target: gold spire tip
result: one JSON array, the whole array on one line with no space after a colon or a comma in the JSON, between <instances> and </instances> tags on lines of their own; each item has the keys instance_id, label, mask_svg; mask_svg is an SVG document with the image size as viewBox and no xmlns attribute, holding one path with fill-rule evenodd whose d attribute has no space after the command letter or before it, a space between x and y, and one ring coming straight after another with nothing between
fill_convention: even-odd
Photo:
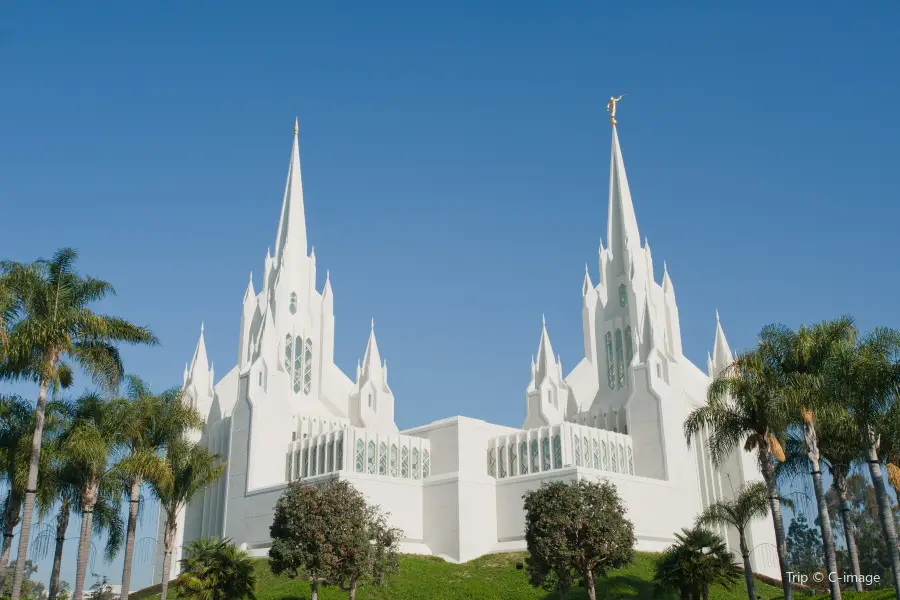
<instances>
[{"instance_id":1,"label":"gold spire tip","mask_svg":"<svg viewBox=\"0 0 900 600\"><path fill-rule=\"evenodd\" d=\"M616 113L617 103L623 99L628 94L624 94L618 97L610 97L606 108L610 114L611 125L614 126L617 124L616 117L615 119Z\"/></svg>"},{"instance_id":2,"label":"gold spire tip","mask_svg":"<svg viewBox=\"0 0 900 600\"><path fill-rule=\"evenodd\" d=\"M295 117L294 129L293 130L295 137L298 133L298 129L299 131L298 124L298 119L299 118Z\"/></svg>"}]
</instances>

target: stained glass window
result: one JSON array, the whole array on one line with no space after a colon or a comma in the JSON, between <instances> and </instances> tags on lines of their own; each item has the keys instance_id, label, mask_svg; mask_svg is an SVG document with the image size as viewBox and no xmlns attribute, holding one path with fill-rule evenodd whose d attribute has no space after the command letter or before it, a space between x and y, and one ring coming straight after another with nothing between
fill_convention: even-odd
<instances>
[{"instance_id":1,"label":"stained glass window","mask_svg":"<svg viewBox=\"0 0 900 600\"><path fill-rule=\"evenodd\" d=\"M302 363L303 345L301 336L297 336L295 341L294 354L293 390L296 394L300 392L302 385Z\"/></svg>"},{"instance_id":2,"label":"stained glass window","mask_svg":"<svg viewBox=\"0 0 900 600\"><path fill-rule=\"evenodd\" d=\"M560 434L555 434L553 440L554 466L554 468L558 469L562 467L562 459L561 438Z\"/></svg>"},{"instance_id":3,"label":"stained glass window","mask_svg":"<svg viewBox=\"0 0 900 600\"><path fill-rule=\"evenodd\" d=\"M422 451L422 479L429 477L430 473L430 455L428 449Z\"/></svg>"},{"instance_id":4,"label":"stained glass window","mask_svg":"<svg viewBox=\"0 0 900 600\"><path fill-rule=\"evenodd\" d=\"M521 469L521 474L528 474L528 445L526 441L522 441L520 445Z\"/></svg>"},{"instance_id":5,"label":"stained glass window","mask_svg":"<svg viewBox=\"0 0 900 600\"><path fill-rule=\"evenodd\" d=\"M412 471L412 479L420 479L419 464L419 452L418 448L413 448L412 453L412 461L411 465Z\"/></svg>"},{"instance_id":6,"label":"stained glass window","mask_svg":"<svg viewBox=\"0 0 900 600\"><path fill-rule=\"evenodd\" d=\"M365 456L365 445L363 440L357 440L356 447L356 462L355 466L357 472L364 472Z\"/></svg>"},{"instance_id":7,"label":"stained glass window","mask_svg":"<svg viewBox=\"0 0 900 600\"><path fill-rule=\"evenodd\" d=\"M633 357L633 343L632 330L629 325L625 330L625 342L626 360L627 364L631 364Z\"/></svg>"},{"instance_id":8,"label":"stained glass window","mask_svg":"<svg viewBox=\"0 0 900 600\"><path fill-rule=\"evenodd\" d=\"M295 314L297 309L297 294L293 292L290 295L290 302L289 309L291 313L291 314Z\"/></svg>"},{"instance_id":9,"label":"stained glass window","mask_svg":"<svg viewBox=\"0 0 900 600\"><path fill-rule=\"evenodd\" d=\"M619 300L621 308L627 306L627 292L625 284L621 284L619 288Z\"/></svg>"},{"instance_id":10,"label":"stained glass window","mask_svg":"<svg viewBox=\"0 0 900 600\"><path fill-rule=\"evenodd\" d=\"M305 355L304 359L305 363L304 372L304 386L303 384L304 394L309 394L311 389L312 371L312 340L307 337L306 344Z\"/></svg>"},{"instance_id":11,"label":"stained glass window","mask_svg":"<svg viewBox=\"0 0 900 600\"><path fill-rule=\"evenodd\" d=\"M287 334L285 340L285 351L284 366L287 373L291 374L291 364L293 356L292 340L292 336L289 334Z\"/></svg>"},{"instance_id":12,"label":"stained glass window","mask_svg":"<svg viewBox=\"0 0 900 600\"><path fill-rule=\"evenodd\" d=\"M391 448L390 461L390 473L392 477L396 477L398 469L398 450L396 444L392 444Z\"/></svg>"},{"instance_id":13,"label":"stained glass window","mask_svg":"<svg viewBox=\"0 0 900 600\"><path fill-rule=\"evenodd\" d=\"M508 459L509 471L511 477L517 474L517 459L516 446L515 441L509 445L508 450Z\"/></svg>"},{"instance_id":14,"label":"stained glass window","mask_svg":"<svg viewBox=\"0 0 900 600\"><path fill-rule=\"evenodd\" d=\"M380 450L379 459L379 475L387 475L387 463L388 459L387 452L387 447L386 443L382 442L379 449Z\"/></svg>"},{"instance_id":15,"label":"stained glass window","mask_svg":"<svg viewBox=\"0 0 900 600\"><path fill-rule=\"evenodd\" d=\"M407 447L403 446L401 449L401 478L409 478L409 453Z\"/></svg>"},{"instance_id":16,"label":"stained glass window","mask_svg":"<svg viewBox=\"0 0 900 600\"><path fill-rule=\"evenodd\" d=\"M531 470L533 474L539 472L539 458L538 439L531 440Z\"/></svg>"},{"instance_id":17,"label":"stained glass window","mask_svg":"<svg viewBox=\"0 0 900 600\"><path fill-rule=\"evenodd\" d=\"M599 446L597 440L592 440L593 456L593 461L595 469L602 469L602 464L600 458Z\"/></svg>"},{"instance_id":18,"label":"stained glass window","mask_svg":"<svg viewBox=\"0 0 900 600\"><path fill-rule=\"evenodd\" d=\"M491 477L496 477L496 457L494 449L488 449L488 472Z\"/></svg>"},{"instance_id":19,"label":"stained glass window","mask_svg":"<svg viewBox=\"0 0 900 600\"><path fill-rule=\"evenodd\" d=\"M620 388L624 387L625 381L625 368L623 352L623 345L621 329L616 329L616 366L618 387Z\"/></svg>"},{"instance_id":20,"label":"stained glass window","mask_svg":"<svg viewBox=\"0 0 900 600\"><path fill-rule=\"evenodd\" d=\"M376 450L376 446L374 441L369 441L368 446L368 450L367 465L369 474L375 474Z\"/></svg>"},{"instance_id":21,"label":"stained glass window","mask_svg":"<svg viewBox=\"0 0 900 600\"><path fill-rule=\"evenodd\" d=\"M611 332L607 332L605 336L606 352L608 375L608 384L611 390L615 388L614 356L613 353L612 336Z\"/></svg>"},{"instance_id":22,"label":"stained glass window","mask_svg":"<svg viewBox=\"0 0 900 600\"><path fill-rule=\"evenodd\" d=\"M581 445L581 441L579 437L575 435L574 442L574 448L575 466L582 466Z\"/></svg>"},{"instance_id":23,"label":"stained glass window","mask_svg":"<svg viewBox=\"0 0 900 600\"><path fill-rule=\"evenodd\" d=\"M505 459L505 446L500 446L498 450L499 478L505 478L507 474L507 471Z\"/></svg>"},{"instance_id":24,"label":"stained glass window","mask_svg":"<svg viewBox=\"0 0 900 600\"><path fill-rule=\"evenodd\" d=\"M591 462L591 454L589 441L586 435L583 439L583 444L584 462L586 467L590 468L593 466Z\"/></svg>"},{"instance_id":25,"label":"stained glass window","mask_svg":"<svg viewBox=\"0 0 900 600\"><path fill-rule=\"evenodd\" d=\"M548 471L551 467L551 450L550 441L549 437L543 437L541 444L542 458L541 462L543 471Z\"/></svg>"}]
</instances>

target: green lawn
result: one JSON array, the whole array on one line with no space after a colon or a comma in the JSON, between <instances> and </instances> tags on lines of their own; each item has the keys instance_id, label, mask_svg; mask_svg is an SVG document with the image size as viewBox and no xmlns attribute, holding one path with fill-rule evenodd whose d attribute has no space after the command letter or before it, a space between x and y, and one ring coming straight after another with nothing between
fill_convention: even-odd
<instances>
[{"instance_id":1,"label":"green lawn","mask_svg":"<svg viewBox=\"0 0 900 600\"><path fill-rule=\"evenodd\" d=\"M555 600L559 596L529 587L524 570L516 570L516 563L525 559L522 553L488 555L464 564L452 564L437 558L407 555L401 556L401 571L386 588L361 588L356 596L360 600ZM658 598L651 582L656 554L638 552L635 563L626 568L610 573L608 578L599 582L598 598L611 599L635 599L648 600ZM257 562L258 583L257 600L309 600L309 586L305 583L271 575L264 559ZM739 585L730 590L717 588L712 591L711 600L747 600L745 588L742 579ZM765 600L774 600L781 597L781 590L757 581L757 594ZM335 588L326 588L319 593L320 600L334 600L347 598L347 594ZM144 593L135 594L130 597L135 600L158 598L158 589L153 593L149 589ZM588 596L580 589L568 595L571 600L581 600ZM868 596L865 600L883 600L879 597Z\"/></svg>"}]
</instances>

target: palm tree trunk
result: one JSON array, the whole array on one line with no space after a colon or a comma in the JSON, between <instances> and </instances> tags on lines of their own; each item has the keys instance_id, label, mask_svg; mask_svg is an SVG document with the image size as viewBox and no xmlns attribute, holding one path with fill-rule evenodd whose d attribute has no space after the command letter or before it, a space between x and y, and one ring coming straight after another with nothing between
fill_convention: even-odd
<instances>
[{"instance_id":1,"label":"palm tree trunk","mask_svg":"<svg viewBox=\"0 0 900 600\"><path fill-rule=\"evenodd\" d=\"M874 442L870 440L868 450L868 465L878 508L879 517L889 556L891 560L892 575L893 575L896 599L900 600L900 549L898 549L898 540L889 498L885 488L880 462Z\"/></svg>"},{"instance_id":2,"label":"palm tree trunk","mask_svg":"<svg viewBox=\"0 0 900 600\"><path fill-rule=\"evenodd\" d=\"M133 559L133 555L140 498L141 480L138 478L133 478L131 486L129 508L129 516L127 526L122 584L120 600L128 600Z\"/></svg>"},{"instance_id":3,"label":"palm tree trunk","mask_svg":"<svg viewBox=\"0 0 900 600\"><path fill-rule=\"evenodd\" d=\"M814 470L812 471L813 483L818 508L825 558L825 562L830 590L831 600L842 600L840 586L837 576L837 564L832 529L823 486L821 471L817 465L813 465Z\"/></svg>"},{"instance_id":4,"label":"palm tree trunk","mask_svg":"<svg viewBox=\"0 0 900 600\"><path fill-rule=\"evenodd\" d=\"M160 600L167 600L167 595L169 580L169 572L171 556L171 552L168 548L164 550L164 558L162 566L161 587Z\"/></svg>"},{"instance_id":5,"label":"palm tree trunk","mask_svg":"<svg viewBox=\"0 0 900 600\"><path fill-rule=\"evenodd\" d=\"M19 511L21 507L21 496L15 490L11 489L7 498L6 509L4 517L4 528L2 544L2 551L0 551L0 597L4 596L6 581L6 576L9 564L9 559L15 527L19 524Z\"/></svg>"},{"instance_id":6,"label":"palm tree trunk","mask_svg":"<svg viewBox=\"0 0 900 600\"><path fill-rule=\"evenodd\" d=\"M749 600L756 600L755 583L754 575L751 564L749 548L748 548L744 531L739 529L739 545L744 565L744 571Z\"/></svg>"},{"instance_id":7,"label":"palm tree trunk","mask_svg":"<svg viewBox=\"0 0 900 600\"><path fill-rule=\"evenodd\" d=\"M776 548L778 557L784 595L784 600L793 600L793 590L789 576L790 569L787 562L787 547L779 496L771 456L767 449L761 448L759 457L762 474L768 490L769 499L775 532Z\"/></svg>"},{"instance_id":8,"label":"palm tree trunk","mask_svg":"<svg viewBox=\"0 0 900 600\"><path fill-rule=\"evenodd\" d=\"M833 481L833 486L839 495L840 503L840 514L852 572L854 576L854 587L857 592L863 590L858 551L857 547L855 526L851 514L851 508L846 477L845 467L836 465L832 467Z\"/></svg>"},{"instance_id":9,"label":"palm tree trunk","mask_svg":"<svg viewBox=\"0 0 900 600\"><path fill-rule=\"evenodd\" d=\"M33 435L26 492L24 502L19 543L11 596L11 600L20 600L21 591L24 575L30 535L30 531L37 485L38 474L47 395L51 380L46 374L42 374L35 413L35 430ZM55 371L59 357L54 354L50 358L48 367L51 373Z\"/></svg>"},{"instance_id":10,"label":"palm tree trunk","mask_svg":"<svg viewBox=\"0 0 900 600\"><path fill-rule=\"evenodd\" d=\"M587 588L587 592L589 600L596 600L596 592L595 587L594 576L592 570L588 569L585 573L585 583Z\"/></svg>"},{"instance_id":11,"label":"palm tree trunk","mask_svg":"<svg viewBox=\"0 0 900 600\"><path fill-rule=\"evenodd\" d=\"M83 591L90 552L91 537L93 516L93 505L89 506L85 506L82 512L82 518L81 529L77 559L75 583L73 594L73 600L83 600Z\"/></svg>"},{"instance_id":12,"label":"palm tree trunk","mask_svg":"<svg viewBox=\"0 0 900 600\"><path fill-rule=\"evenodd\" d=\"M167 593L169 580L169 576L171 556L173 549L173 544L177 528L177 510L172 513L169 513L165 527L164 540L164 552L163 569L161 581L161 591L160 600L167 600Z\"/></svg>"},{"instance_id":13,"label":"palm tree trunk","mask_svg":"<svg viewBox=\"0 0 900 600\"><path fill-rule=\"evenodd\" d=\"M65 499L61 501L57 522L57 530L56 534L54 558L49 585L49 600L55 600L59 593L60 589L60 573L63 549L70 516L69 502Z\"/></svg>"}]
</instances>

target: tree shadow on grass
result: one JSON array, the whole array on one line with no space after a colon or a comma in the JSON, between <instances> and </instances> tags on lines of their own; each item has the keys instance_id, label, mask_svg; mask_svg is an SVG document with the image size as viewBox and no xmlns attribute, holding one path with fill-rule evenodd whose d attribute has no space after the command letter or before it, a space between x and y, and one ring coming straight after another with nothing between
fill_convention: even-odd
<instances>
[{"instance_id":1,"label":"tree shadow on grass","mask_svg":"<svg viewBox=\"0 0 900 600\"><path fill-rule=\"evenodd\" d=\"M606 578L600 578L596 583L596 597L611 600L657 600L661 597L653 583L632 575L624 574L617 574ZM581 600L587 598L586 588L580 587L568 591L567 600ZM554 592L547 594L543 600L559 600L559 595Z\"/></svg>"}]
</instances>

